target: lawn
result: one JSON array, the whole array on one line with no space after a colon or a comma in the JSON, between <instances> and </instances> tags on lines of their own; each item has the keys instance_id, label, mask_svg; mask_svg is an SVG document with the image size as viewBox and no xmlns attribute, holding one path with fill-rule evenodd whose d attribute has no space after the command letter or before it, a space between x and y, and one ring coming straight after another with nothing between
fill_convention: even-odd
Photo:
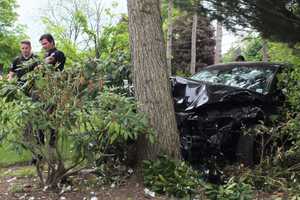
<instances>
[{"instance_id":1,"label":"lawn","mask_svg":"<svg viewBox=\"0 0 300 200\"><path fill-rule=\"evenodd\" d=\"M30 152L26 151L22 150L24 151L17 152L17 151L13 149L12 145L8 144L9 143L5 143L0 146L0 167L3 167L13 165L20 163L28 162L31 160L31 156Z\"/></svg>"}]
</instances>

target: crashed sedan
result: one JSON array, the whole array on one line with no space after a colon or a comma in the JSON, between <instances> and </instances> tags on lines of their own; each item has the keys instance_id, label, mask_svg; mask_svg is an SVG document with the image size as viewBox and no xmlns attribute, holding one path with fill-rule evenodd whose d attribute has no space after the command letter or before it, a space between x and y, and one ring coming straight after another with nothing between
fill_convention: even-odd
<instances>
[{"instance_id":1,"label":"crashed sedan","mask_svg":"<svg viewBox=\"0 0 300 200\"><path fill-rule=\"evenodd\" d=\"M239 160L251 165L254 159L254 137L250 135L243 135L242 127L250 128L261 121L267 122L271 115L277 113L283 98L281 91L277 89L276 76L284 65L264 62L237 62L235 63L223 64L215 65L204 68L190 78L172 77L172 90L177 121L178 126L181 136L182 154L185 159L191 161L198 161L208 162L212 159L225 160Z\"/></svg>"}]
</instances>

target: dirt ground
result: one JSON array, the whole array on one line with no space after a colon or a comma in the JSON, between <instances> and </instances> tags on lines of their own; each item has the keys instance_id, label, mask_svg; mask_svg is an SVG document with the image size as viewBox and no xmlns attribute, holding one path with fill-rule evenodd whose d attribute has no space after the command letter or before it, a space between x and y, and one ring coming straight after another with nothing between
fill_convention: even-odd
<instances>
[{"instance_id":1,"label":"dirt ground","mask_svg":"<svg viewBox=\"0 0 300 200\"><path fill-rule=\"evenodd\" d=\"M91 173L80 174L74 177L71 177L72 184L65 187L63 187L56 191L46 191L41 187L39 185L39 181L35 174L34 168L31 166L15 166L7 168L0 168L0 200L150 200L165 200L172 199L165 196L159 196L155 193L155 197L145 194L145 188L139 179L133 175L126 179L119 181L119 184L113 184L109 185L97 184L97 177ZM288 199L290 199L282 193L269 194L257 192L254 198L256 200ZM197 198L197 200L200 200L204 198Z\"/></svg>"},{"instance_id":2,"label":"dirt ground","mask_svg":"<svg viewBox=\"0 0 300 200\"><path fill-rule=\"evenodd\" d=\"M117 186L113 184L111 185L101 186L92 184L94 178L93 175L82 175L81 177L77 176L72 178L72 186L68 186L63 189L56 191L44 191L43 188L39 187L39 182L36 176L11 176L8 172L13 172L23 167L11 167L1 170L0 189L0 200L142 200L146 199L161 200L165 200L169 198L165 197L151 197L145 194L144 187L137 178L133 176L127 179ZM4 175L7 173L8 175Z\"/></svg>"}]
</instances>

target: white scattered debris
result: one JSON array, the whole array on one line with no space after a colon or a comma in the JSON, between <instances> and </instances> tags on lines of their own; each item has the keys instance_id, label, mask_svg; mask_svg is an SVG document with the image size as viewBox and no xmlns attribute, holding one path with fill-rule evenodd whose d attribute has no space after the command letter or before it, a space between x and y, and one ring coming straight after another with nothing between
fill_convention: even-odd
<instances>
[{"instance_id":1,"label":"white scattered debris","mask_svg":"<svg viewBox=\"0 0 300 200\"><path fill-rule=\"evenodd\" d=\"M98 198L94 196L93 198L92 196L90 200L98 200Z\"/></svg>"},{"instance_id":2,"label":"white scattered debris","mask_svg":"<svg viewBox=\"0 0 300 200\"><path fill-rule=\"evenodd\" d=\"M24 196L19 197L20 200L25 199L27 196L27 194L22 195Z\"/></svg>"},{"instance_id":3,"label":"white scattered debris","mask_svg":"<svg viewBox=\"0 0 300 200\"><path fill-rule=\"evenodd\" d=\"M61 196L59 200L66 200L66 197L62 196Z\"/></svg>"},{"instance_id":4,"label":"white scattered debris","mask_svg":"<svg viewBox=\"0 0 300 200\"><path fill-rule=\"evenodd\" d=\"M31 197L27 200L35 200L35 197Z\"/></svg>"},{"instance_id":5,"label":"white scattered debris","mask_svg":"<svg viewBox=\"0 0 300 200\"><path fill-rule=\"evenodd\" d=\"M68 185L70 186L63 185L63 187L60 193L61 194L63 194L64 193L72 190L72 186Z\"/></svg>"},{"instance_id":6,"label":"white scattered debris","mask_svg":"<svg viewBox=\"0 0 300 200\"><path fill-rule=\"evenodd\" d=\"M87 200L87 197L84 197L83 200Z\"/></svg>"},{"instance_id":7,"label":"white scattered debris","mask_svg":"<svg viewBox=\"0 0 300 200\"><path fill-rule=\"evenodd\" d=\"M129 168L131 169L128 169L128 173L131 174L134 172L133 169Z\"/></svg>"},{"instance_id":8,"label":"white scattered debris","mask_svg":"<svg viewBox=\"0 0 300 200\"><path fill-rule=\"evenodd\" d=\"M47 191L47 190L49 187L50 186L45 186L43 189L44 192Z\"/></svg>"},{"instance_id":9,"label":"white scattered debris","mask_svg":"<svg viewBox=\"0 0 300 200\"><path fill-rule=\"evenodd\" d=\"M155 192L152 191L147 188L144 189L145 195L147 195L154 198L155 196Z\"/></svg>"},{"instance_id":10,"label":"white scattered debris","mask_svg":"<svg viewBox=\"0 0 300 200\"><path fill-rule=\"evenodd\" d=\"M18 179L15 177L12 178L7 180L8 183L12 182Z\"/></svg>"},{"instance_id":11,"label":"white scattered debris","mask_svg":"<svg viewBox=\"0 0 300 200\"><path fill-rule=\"evenodd\" d=\"M113 188L117 187L116 186L115 182L114 184L113 182L110 187Z\"/></svg>"}]
</instances>

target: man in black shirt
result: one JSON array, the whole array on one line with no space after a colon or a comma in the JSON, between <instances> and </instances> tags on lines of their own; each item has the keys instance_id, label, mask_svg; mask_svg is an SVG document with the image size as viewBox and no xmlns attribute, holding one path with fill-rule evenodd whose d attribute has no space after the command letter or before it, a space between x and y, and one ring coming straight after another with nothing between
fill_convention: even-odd
<instances>
[{"instance_id":1,"label":"man in black shirt","mask_svg":"<svg viewBox=\"0 0 300 200\"><path fill-rule=\"evenodd\" d=\"M15 74L18 78L19 79L25 74L31 71L38 65L38 60L37 62L38 57L32 53L31 49L31 45L30 41L26 40L24 40L20 42L20 48L21 54L14 59L9 70L8 79L11 80Z\"/></svg>"},{"instance_id":2,"label":"man in black shirt","mask_svg":"<svg viewBox=\"0 0 300 200\"><path fill-rule=\"evenodd\" d=\"M46 50L45 57L45 61L47 64L51 64L55 66L61 71L64 69L64 65L66 60L66 58L63 52L57 49L56 50L55 43L53 36L50 34L45 34L41 36L39 40L44 50Z\"/></svg>"}]
</instances>

